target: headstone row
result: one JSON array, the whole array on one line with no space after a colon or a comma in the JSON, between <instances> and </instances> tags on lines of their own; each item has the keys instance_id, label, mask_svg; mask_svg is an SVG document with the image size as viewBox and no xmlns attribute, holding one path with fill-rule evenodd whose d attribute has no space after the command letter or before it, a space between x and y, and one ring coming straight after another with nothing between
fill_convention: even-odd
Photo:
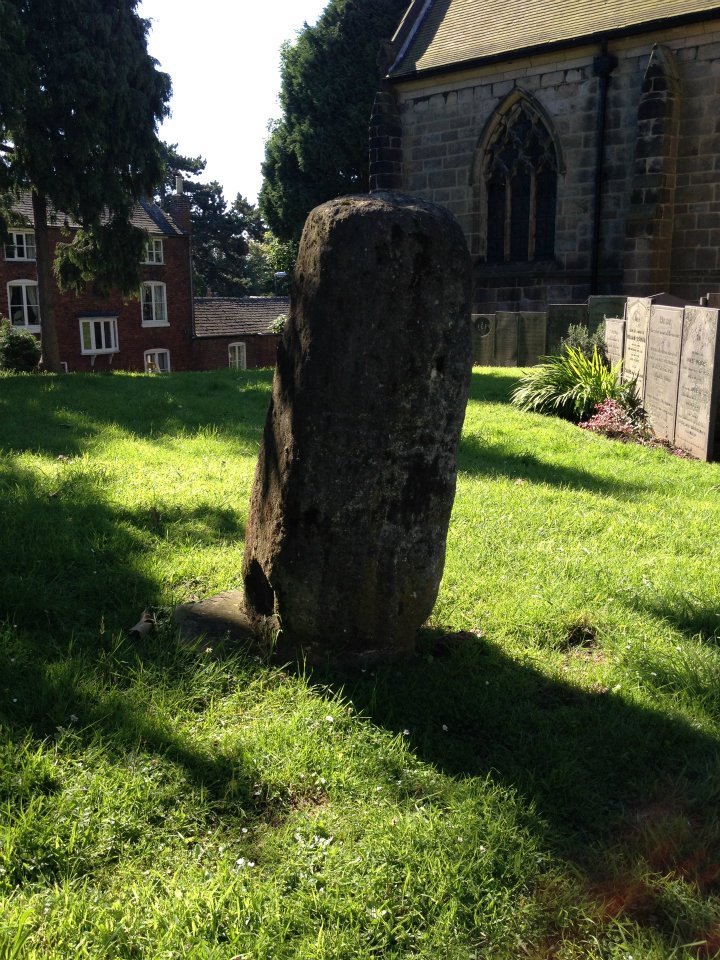
<instances>
[{"instance_id":1,"label":"headstone row","mask_svg":"<svg viewBox=\"0 0 720 960\"><path fill-rule=\"evenodd\" d=\"M492 314L472 314L473 363L482 366L530 366L538 363L547 351L547 314L543 312L499 312Z\"/></svg>"},{"instance_id":2,"label":"headstone row","mask_svg":"<svg viewBox=\"0 0 720 960\"><path fill-rule=\"evenodd\" d=\"M638 393L656 435L704 460L713 459L717 427L717 399L720 376L720 310L698 306L676 306L654 302L651 298L627 298L623 318L608 318L605 322L605 335L609 358L613 364L623 360L622 375L624 381L636 380Z\"/></svg>"},{"instance_id":3,"label":"headstone row","mask_svg":"<svg viewBox=\"0 0 720 960\"><path fill-rule=\"evenodd\" d=\"M472 315L473 338L473 363L483 366L530 366L540 362L545 356L557 353L571 326L582 325L594 330L609 316L615 316L624 309L625 298L616 296L590 296L587 302L572 304L549 304L546 311L500 311L492 313Z\"/></svg>"}]
</instances>

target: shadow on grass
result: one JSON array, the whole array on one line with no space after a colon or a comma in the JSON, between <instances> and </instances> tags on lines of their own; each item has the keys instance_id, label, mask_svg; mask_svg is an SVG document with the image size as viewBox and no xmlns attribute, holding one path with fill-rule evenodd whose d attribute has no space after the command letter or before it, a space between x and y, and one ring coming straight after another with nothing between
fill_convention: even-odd
<instances>
[{"instance_id":1,"label":"shadow on grass","mask_svg":"<svg viewBox=\"0 0 720 960\"><path fill-rule=\"evenodd\" d=\"M358 675L316 670L312 679L346 696L373 722L402 737L409 730L408 743L417 756L453 778L492 778L517 792L538 814L543 843L562 862L570 861L586 892L607 918L621 915L656 930L672 946L710 936L686 917L672 915L660 904L664 894L637 879L639 863L657 875L686 881L704 896L720 894L720 825L716 816L720 797L720 746L716 739L669 714L633 703L619 691L583 689L544 675L531 664L511 659L492 643L468 635L461 646L438 658L429 653L408 663ZM441 636L427 632L422 642L427 651L443 647Z\"/></svg>"},{"instance_id":2,"label":"shadow on grass","mask_svg":"<svg viewBox=\"0 0 720 960\"><path fill-rule=\"evenodd\" d=\"M141 376L126 374L75 374L62 377L44 376L6 377L1 380L0 417L2 421L2 447L6 450L36 452L51 456L73 456L81 454L110 427L117 427L135 438L156 440L209 429L242 442L259 442L268 401L272 372L268 370L214 371L209 373L173 374L169 376Z\"/></svg>"},{"instance_id":3,"label":"shadow on grass","mask_svg":"<svg viewBox=\"0 0 720 960\"><path fill-rule=\"evenodd\" d=\"M517 384L521 375L520 371L506 372L501 368L475 368L472 372L469 395L470 400L474 400L492 403L510 403L511 392Z\"/></svg>"},{"instance_id":4,"label":"shadow on grass","mask_svg":"<svg viewBox=\"0 0 720 960\"><path fill-rule=\"evenodd\" d=\"M696 599L691 594L679 593L675 595L659 597L653 600L635 597L630 601L635 608L661 622L669 625L691 639L696 639L709 644L720 644L720 604L709 606L704 599Z\"/></svg>"},{"instance_id":5,"label":"shadow on grass","mask_svg":"<svg viewBox=\"0 0 720 960\"><path fill-rule=\"evenodd\" d=\"M503 476L512 479L520 479L539 484L546 484L625 498L646 492L646 486L629 480L597 475L588 471L545 462L527 451L517 455L498 444L485 443L470 435L461 437L458 453L458 470L476 476L498 477Z\"/></svg>"},{"instance_id":6,"label":"shadow on grass","mask_svg":"<svg viewBox=\"0 0 720 960\"><path fill-rule=\"evenodd\" d=\"M124 630L136 622L143 609L168 603L168 592L177 584L153 581L144 571L145 558L163 541L217 547L223 540L242 541L245 529L236 512L227 508L204 505L186 509L165 506L160 510L129 509L108 501L103 491L105 473L82 460L62 464L55 473L43 474L25 469L9 457L0 460L0 503L4 504L0 534L0 551L8 558L0 582L0 619L17 624L20 629L49 629L58 635L97 638L99 629Z\"/></svg>"}]
</instances>

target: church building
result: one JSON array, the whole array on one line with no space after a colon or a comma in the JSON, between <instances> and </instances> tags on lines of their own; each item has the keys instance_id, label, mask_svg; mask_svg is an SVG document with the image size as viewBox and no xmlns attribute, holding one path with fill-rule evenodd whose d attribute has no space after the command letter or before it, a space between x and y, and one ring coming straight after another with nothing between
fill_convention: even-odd
<instances>
[{"instance_id":1,"label":"church building","mask_svg":"<svg viewBox=\"0 0 720 960\"><path fill-rule=\"evenodd\" d=\"M701 0L576 0L566 5L525 0L413 0L394 38L386 60L388 70L374 107L370 133L371 189L397 189L448 207L463 227L474 264L474 312L544 310L548 303L578 303L597 293L644 297L664 292L690 301L720 290L720 5Z\"/></svg>"}]
</instances>

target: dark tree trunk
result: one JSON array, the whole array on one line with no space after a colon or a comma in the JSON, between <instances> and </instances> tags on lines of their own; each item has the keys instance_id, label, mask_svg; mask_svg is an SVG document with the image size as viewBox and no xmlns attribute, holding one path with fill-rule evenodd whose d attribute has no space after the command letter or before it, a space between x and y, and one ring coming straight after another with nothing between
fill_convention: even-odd
<instances>
[{"instance_id":1,"label":"dark tree trunk","mask_svg":"<svg viewBox=\"0 0 720 960\"><path fill-rule=\"evenodd\" d=\"M42 368L47 371L57 373L61 372L60 359L52 291L53 279L47 217L47 201L45 195L32 191L32 198L35 234L38 284L38 298L40 317L42 348Z\"/></svg>"}]
</instances>

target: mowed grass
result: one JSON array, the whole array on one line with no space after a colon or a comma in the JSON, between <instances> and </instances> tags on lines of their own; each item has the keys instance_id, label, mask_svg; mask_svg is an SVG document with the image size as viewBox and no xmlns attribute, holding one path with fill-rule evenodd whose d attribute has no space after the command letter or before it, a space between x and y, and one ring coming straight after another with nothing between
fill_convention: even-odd
<instances>
[{"instance_id":1,"label":"mowed grass","mask_svg":"<svg viewBox=\"0 0 720 960\"><path fill-rule=\"evenodd\" d=\"M179 643L166 619L173 604L239 585L248 499L271 380L270 372L0 378L0 958L254 958L377 958L661 960L720 956L720 466L680 460L660 451L612 443L561 421L517 412L506 402L518 372L475 370L459 460L460 473L441 594L414 661L401 666L345 675L268 665L252 651ZM126 634L148 605L160 615L157 633L140 641Z\"/></svg>"}]
</instances>

